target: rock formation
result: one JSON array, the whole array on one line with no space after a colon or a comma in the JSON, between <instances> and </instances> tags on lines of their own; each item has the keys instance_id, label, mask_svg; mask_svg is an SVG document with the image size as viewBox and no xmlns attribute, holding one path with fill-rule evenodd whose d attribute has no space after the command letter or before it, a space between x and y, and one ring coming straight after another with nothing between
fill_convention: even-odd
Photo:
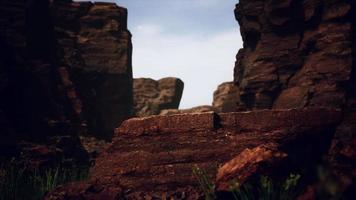
<instances>
[{"instance_id":1,"label":"rock formation","mask_svg":"<svg viewBox=\"0 0 356 200\"><path fill-rule=\"evenodd\" d=\"M355 62L356 58L356 2L348 0L289 0L281 1L259 0L241 0L234 12L239 23L245 47L239 51L234 72L234 87L230 84L223 84L216 93L216 106L224 112L237 105L236 110L254 110L249 112L186 114L137 118L125 121L116 131L112 142L97 159L90 180L59 187L53 192L47 195L46 199L153 199L157 198L194 199L202 198L202 191L192 169L197 167L205 170L220 193L228 190L231 180L243 183L263 174L279 178L293 171L302 171L310 180L304 180L312 192L318 183L310 176L317 165L326 160L333 171L342 181L339 185L342 193L353 192L352 183L354 179L356 114ZM77 136L87 124L90 133L109 139L113 129L132 114L131 110L133 105L130 33L127 29L127 10L110 3L74 3L68 0L24 0L20 1L2 0L0 4L0 132L0 156L24 156L36 166L58 159L86 158ZM161 83L143 79L145 87L135 86L135 90L144 89L142 93L137 92L135 108L140 115L156 114L162 109L178 107L183 85L179 80L168 79ZM225 95L226 102L219 103ZM29 142L19 143L21 139Z\"/></svg>"},{"instance_id":2,"label":"rock formation","mask_svg":"<svg viewBox=\"0 0 356 200\"><path fill-rule=\"evenodd\" d=\"M240 110L244 110L244 109L243 105L240 105L241 101L240 102L239 89L234 83L235 82L226 82L221 84L220 84L214 93L214 96L213 100L212 105L204 105L191 108L187 109L169 109L161 110L160 115L186 114L187 113L199 113L210 112L212 111L220 113L233 112Z\"/></svg>"},{"instance_id":3,"label":"rock formation","mask_svg":"<svg viewBox=\"0 0 356 200\"><path fill-rule=\"evenodd\" d=\"M76 118L74 108L68 105L70 101L67 94L57 89L64 86L59 80L60 75L55 64L55 46L54 27L50 20L49 1L15 1L5 0L0 2L0 99L1 147L0 158L7 157L17 157L22 156L21 151L26 155L26 149L30 151L30 156L36 156L31 149L36 148L36 144L41 143L49 143L49 138L59 136L65 138L71 137L75 144L76 149L71 149L72 155L65 151L68 157L78 159L83 158L85 161L85 153L77 157L76 152L84 152L75 136L72 137L73 131L78 131L78 127L79 123L69 123ZM29 144L18 143L22 140L27 140Z\"/></svg>"},{"instance_id":4,"label":"rock formation","mask_svg":"<svg viewBox=\"0 0 356 200\"><path fill-rule=\"evenodd\" d=\"M38 147L47 146L47 150L39 153L47 152L52 155L50 149L61 149L65 157L75 157L79 160L87 158L78 138L78 134L86 131L87 125L90 133L109 140L114 130L124 120L131 116L132 108L131 36L127 29L127 10L110 3L74 3L70 1L28 0L17 1L5 0L0 2L0 99L1 149L0 156L20 156L21 150L31 152ZM67 141L68 146L63 146L63 141ZM52 157L61 159L61 155Z\"/></svg>"},{"instance_id":5,"label":"rock formation","mask_svg":"<svg viewBox=\"0 0 356 200\"><path fill-rule=\"evenodd\" d=\"M347 89L352 81L352 52L353 37L352 6L350 1L339 0L326 2L313 0L298 1L294 0L281 1L241 0L235 11L236 18L239 22L244 43L244 48L240 50L237 56L235 71L235 83L239 87L241 100L247 109L286 108L300 108L308 106L323 106L340 108L345 105L348 96Z\"/></svg>"},{"instance_id":6,"label":"rock formation","mask_svg":"<svg viewBox=\"0 0 356 200\"><path fill-rule=\"evenodd\" d=\"M134 112L136 116L144 117L152 115L158 115L161 110L168 109L178 109L183 92L184 84L181 80L177 78L170 77L168 78L164 78L157 81L147 78L142 78L134 79L133 85L134 103Z\"/></svg>"},{"instance_id":7,"label":"rock formation","mask_svg":"<svg viewBox=\"0 0 356 200\"><path fill-rule=\"evenodd\" d=\"M239 105L240 101L239 90L237 86L232 82L225 82L218 86L217 90L214 93L213 104L212 104L216 111L217 112L233 112L238 110Z\"/></svg>"},{"instance_id":8,"label":"rock formation","mask_svg":"<svg viewBox=\"0 0 356 200\"><path fill-rule=\"evenodd\" d=\"M106 138L111 138L113 129L119 125L125 119L132 115L132 107L133 103L132 92L132 52L131 35L127 28L127 10L111 3L99 3L81 2L71 3L60 1L54 1L51 5L52 14L55 27L56 38L58 43L57 47L58 64L69 72L72 81L82 102L82 114L87 123L90 133ZM68 87L72 87L71 83Z\"/></svg>"},{"instance_id":9,"label":"rock formation","mask_svg":"<svg viewBox=\"0 0 356 200\"><path fill-rule=\"evenodd\" d=\"M258 0L240 0L235 11L236 18L239 22L245 47L237 54L234 82L237 88L231 94L237 95L233 104L238 105L236 109L255 110L246 112L216 114L212 112L200 114L184 114L130 119L126 121L117 129L113 142L97 160L90 180L61 187L48 196L47 199L81 198L86 199L106 198L143 199L167 198L182 199L200 199L202 194L197 180L192 172L194 167L205 169L208 177L212 178L218 192L227 191L232 180L242 183L264 174L275 177L302 170L306 179L304 184L310 184L304 199L311 193L316 192L317 181L312 177L316 166L326 161L341 181L338 188L340 193L352 198L352 182L355 178L354 168L355 158L355 74L356 2L346 0L321 1L313 0L292 0L280 1ZM221 98L220 94L230 94L229 90L222 89L216 96Z\"/></svg>"},{"instance_id":10,"label":"rock formation","mask_svg":"<svg viewBox=\"0 0 356 200\"><path fill-rule=\"evenodd\" d=\"M193 168L198 167L205 170L221 191L226 190L226 186L233 178L241 184L256 173L267 173L274 176L279 176L289 172L290 168L304 168L321 159L321 155L327 151L335 126L341 121L341 112L336 110L318 109L305 109L301 110L261 111L238 113L217 114L213 113L172 115L168 116L156 116L144 118L136 118L125 121L117 130L113 142L97 160L91 175L91 180L84 183L77 183L59 188L45 199L99 199L105 197L109 199L153 199L157 198L198 199L202 196L197 178L193 175ZM272 171L264 166L274 166ZM260 153L254 155L255 151ZM239 159L236 164L235 159Z\"/></svg>"},{"instance_id":11,"label":"rock formation","mask_svg":"<svg viewBox=\"0 0 356 200\"><path fill-rule=\"evenodd\" d=\"M348 184L355 178L355 174L350 173L356 160L355 145L355 127L356 123L355 112L355 70L356 50L355 46L356 26L355 2L345 0L325 1L309 0L299 1L295 0L281 1L240 0L235 10L236 18L239 22L244 43L244 48L240 50L236 57L235 76L235 84L239 87L241 104L247 109L281 109L311 107L320 106L345 109L344 120L337 129L330 151L330 160L339 177L343 177L343 182Z\"/></svg>"}]
</instances>

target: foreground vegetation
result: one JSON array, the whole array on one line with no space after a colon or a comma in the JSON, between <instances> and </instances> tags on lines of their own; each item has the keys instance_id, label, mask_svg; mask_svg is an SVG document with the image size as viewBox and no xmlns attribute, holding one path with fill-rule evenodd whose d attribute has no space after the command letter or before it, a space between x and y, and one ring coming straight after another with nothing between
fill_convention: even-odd
<instances>
[{"instance_id":1,"label":"foreground vegetation","mask_svg":"<svg viewBox=\"0 0 356 200\"><path fill-rule=\"evenodd\" d=\"M85 167L59 167L43 169L42 170L36 169L30 169L26 167L22 166L10 165L9 164L0 167L0 200L34 200L41 199L47 192L51 191L58 186L66 183L74 181L85 180L88 176L89 172L89 168Z\"/></svg>"},{"instance_id":2,"label":"foreground vegetation","mask_svg":"<svg viewBox=\"0 0 356 200\"><path fill-rule=\"evenodd\" d=\"M275 181L270 178L265 176L261 176L259 180L253 183L251 182L241 185L237 182L231 182L230 188L230 192L225 194L215 194L215 186L210 179L204 169L193 167L193 173L196 177L205 195L205 199L208 200L224 199L226 198L238 200L294 200L297 196L299 191L298 187L301 176L299 175L292 174L283 181Z\"/></svg>"}]
</instances>

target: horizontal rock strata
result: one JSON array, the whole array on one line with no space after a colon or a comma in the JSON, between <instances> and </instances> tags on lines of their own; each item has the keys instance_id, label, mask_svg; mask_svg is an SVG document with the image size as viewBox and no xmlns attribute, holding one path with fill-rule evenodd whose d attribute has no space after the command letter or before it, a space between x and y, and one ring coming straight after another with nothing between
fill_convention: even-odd
<instances>
[{"instance_id":1,"label":"horizontal rock strata","mask_svg":"<svg viewBox=\"0 0 356 200\"><path fill-rule=\"evenodd\" d=\"M262 111L219 114L214 113L188 114L165 116L156 116L144 118L136 118L125 121L116 131L112 144L108 146L98 159L91 173L91 180L87 182L58 188L55 192L48 196L47 199L62 199L72 197L81 196L85 199L95 198L105 194L111 195L109 199L116 197L124 197L130 199L134 199L154 197L156 198L186 196L181 199L197 199L201 193L197 179L193 173L193 168L198 167L206 172L214 183L220 166L229 165L241 166L232 161L236 158L241 158L245 160L243 168L250 167L262 174L273 168L274 172L287 173L290 168L297 168L302 166L302 160L310 159L311 163L320 159L321 153L327 151L333 131L341 119L341 112L337 110L319 109L314 109ZM219 171L217 182L223 187L224 183L233 180L228 178L230 174L222 167ZM240 174L241 178L234 176L239 181L244 182L254 174L236 167L234 174ZM259 158L260 162L255 162L255 154L248 151L254 152L257 148L257 152L266 151L266 156ZM280 155L277 160L290 163L288 165L284 165L269 158ZM269 153L268 148L280 154ZM101 188L94 192L89 188Z\"/></svg>"}]
</instances>

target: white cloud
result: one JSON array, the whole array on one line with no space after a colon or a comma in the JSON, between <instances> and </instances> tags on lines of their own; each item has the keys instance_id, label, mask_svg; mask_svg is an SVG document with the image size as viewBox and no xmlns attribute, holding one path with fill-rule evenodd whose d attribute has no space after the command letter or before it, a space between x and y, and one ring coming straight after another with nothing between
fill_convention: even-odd
<instances>
[{"instance_id":1,"label":"white cloud","mask_svg":"<svg viewBox=\"0 0 356 200\"><path fill-rule=\"evenodd\" d=\"M159 25L152 25L147 25L137 26L133 31L133 43L134 47L133 62L134 77L149 77L157 79L169 76L180 77L185 83L185 88L181 104L181 108L186 108L206 104L210 105L212 101L213 93L219 84L226 81L232 81L233 77L233 70L236 52L242 47L240 35L237 29L228 30L217 33L211 36L191 35L179 35L172 33L166 34Z\"/></svg>"}]
</instances>

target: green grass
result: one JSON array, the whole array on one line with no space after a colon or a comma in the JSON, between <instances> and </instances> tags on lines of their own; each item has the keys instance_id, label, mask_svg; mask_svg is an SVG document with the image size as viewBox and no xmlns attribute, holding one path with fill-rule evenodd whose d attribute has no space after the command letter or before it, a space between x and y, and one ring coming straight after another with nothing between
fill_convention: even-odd
<instances>
[{"instance_id":1,"label":"green grass","mask_svg":"<svg viewBox=\"0 0 356 200\"><path fill-rule=\"evenodd\" d=\"M197 166L193 166L192 170L194 175L199 183L200 186L204 193L205 197L206 200L214 200L217 198L215 192L215 185L211 182L211 178L207 175L207 172L203 169L202 169Z\"/></svg>"},{"instance_id":2,"label":"green grass","mask_svg":"<svg viewBox=\"0 0 356 200\"><path fill-rule=\"evenodd\" d=\"M259 181L253 183L251 182L245 183L241 185L235 181L230 182L230 195L224 194L231 197L236 200L293 200L297 197L298 193L298 184L301 176L292 174L281 182L275 181L270 178L265 176L261 176ZM198 167L194 166L192 170L194 175L199 183L201 189L204 193L206 200L211 200L224 199L228 197L219 197L215 190L215 186L207 174L205 170Z\"/></svg>"},{"instance_id":3,"label":"green grass","mask_svg":"<svg viewBox=\"0 0 356 200\"><path fill-rule=\"evenodd\" d=\"M298 192L297 188L300 177L301 176L292 174L282 182L275 181L270 178L265 176L261 176L259 182L254 184L250 183L246 183L240 186L238 183L231 184L230 190L232 194L236 200L293 200L297 198Z\"/></svg>"},{"instance_id":4,"label":"green grass","mask_svg":"<svg viewBox=\"0 0 356 200\"><path fill-rule=\"evenodd\" d=\"M43 170L32 169L28 169L25 167L9 165L0 167L0 200L34 200L41 199L47 192L51 191L58 186L66 183L74 181L85 180L88 176L89 169L85 167L75 168L65 168L61 167L51 168Z\"/></svg>"}]
</instances>

